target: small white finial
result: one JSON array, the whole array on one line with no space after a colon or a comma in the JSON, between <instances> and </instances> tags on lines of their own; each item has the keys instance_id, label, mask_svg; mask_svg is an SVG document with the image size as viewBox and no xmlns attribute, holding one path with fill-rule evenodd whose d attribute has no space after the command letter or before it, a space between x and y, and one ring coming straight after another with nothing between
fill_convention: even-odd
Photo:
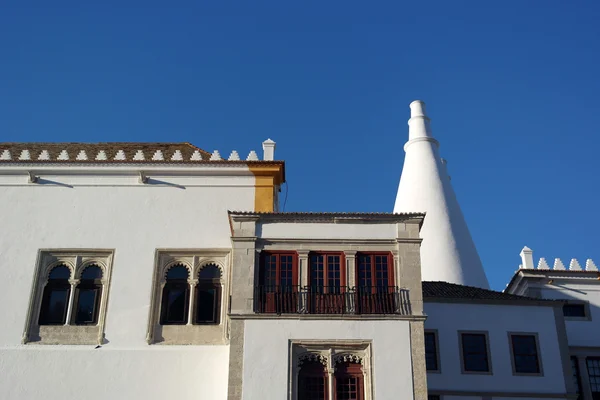
<instances>
[{"instance_id":1,"label":"small white finial","mask_svg":"<svg viewBox=\"0 0 600 400\"><path fill-rule=\"evenodd\" d=\"M82 161L83 160L88 160L88 158L87 154L85 150L80 150L80 151L76 157L76 160Z\"/></svg>"},{"instance_id":2,"label":"small white finial","mask_svg":"<svg viewBox=\"0 0 600 400\"><path fill-rule=\"evenodd\" d=\"M579 271L582 269L578 261L574 258L572 259L571 260L569 266L569 270L575 271Z\"/></svg>"},{"instance_id":3,"label":"small white finial","mask_svg":"<svg viewBox=\"0 0 600 400\"><path fill-rule=\"evenodd\" d=\"M22 150L20 155L18 159L21 160L30 160L31 158L29 150L25 149L26 150Z\"/></svg>"},{"instance_id":4,"label":"small white finial","mask_svg":"<svg viewBox=\"0 0 600 400\"><path fill-rule=\"evenodd\" d=\"M269 138L262 143L263 151L263 160L268 161L273 161L274 159L274 154L276 146L276 142L275 142Z\"/></svg>"},{"instance_id":5,"label":"small white finial","mask_svg":"<svg viewBox=\"0 0 600 400\"><path fill-rule=\"evenodd\" d=\"M121 149L119 150L118 150L114 158L114 160L116 160L121 161L126 160L126 156L124 151Z\"/></svg>"},{"instance_id":6,"label":"small white finial","mask_svg":"<svg viewBox=\"0 0 600 400\"><path fill-rule=\"evenodd\" d=\"M559 258L555 258L554 264L553 267L554 270L565 270L565 267L561 260Z\"/></svg>"},{"instance_id":7,"label":"small white finial","mask_svg":"<svg viewBox=\"0 0 600 400\"><path fill-rule=\"evenodd\" d=\"M142 150L137 150L133 158L134 161L141 161L145 160L145 156Z\"/></svg>"},{"instance_id":8,"label":"small white finial","mask_svg":"<svg viewBox=\"0 0 600 400\"><path fill-rule=\"evenodd\" d=\"M520 251L520 256L522 260L522 264L524 269L534 269L533 255L532 257L533 252L531 249L526 246Z\"/></svg>"},{"instance_id":9,"label":"small white finial","mask_svg":"<svg viewBox=\"0 0 600 400\"><path fill-rule=\"evenodd\" d=\"M587 259L586 262L585 270L588 271L598 271L598 269L596 265L594 263L592 259Z\"/></svg>"},{"instance_id":10,"label":"small white finial","mask_svg":"<svg viewBox=\"0 0 600 400\"><path fill-rule=\"evenodd\" d=\"M63 149L60 153L57 158L57 160L69 160L69 157L68 153L66 149Z\"/></svg>"},{"instance_id":11,"label":"small white finial","mask_svg":"<svg viewBox=\"0 0 600 400\"><path fill-rule=\"evenodd\" d=\"M202 156L199 150L195 150L192 155L190 159L192 161L200 161L202 160Z\"/></svg>"},{"instance_id":12,"label":"small white finial","mask_svg":"<svg viewBox=\"0 0 600 400\"><path fill-rule=\"evenodd\" d=\"M164 160L164 158L163 154L161 150L156 150L152 158L152 160L156 161L163 160Z\"/></svg>"},{"instance_id":13,"label":"small white finial","mask_svg":"<svg viewBox=\"0 0 600 400\"><path fill-rule=\"evenodd\" d=\"M241 160L240 159L238 152L235 150L233 150L230 155L228 159L228 160L233 161Z\"/></svg>"},{"instance_id":14,"label":"small white finial","mask_svg":"<svg viewBox=\"0 0 600 400\"><path fill-rule=\"evenodd\" d=\"M222 159L220 154L218 150L214 150L210 158L211 161L220 160Z\"/></svg>"},{"instance_id":15,"label":"small white finial","mask_svg":"<svg viewBox=\"0 0 600 400\"><path fill-rule=\"evenodd\" d=\"M104 150L100 150L95 158L95 160L102 161L107 160L107 156L105 151Z\"/></svg>"},{"instance_id":16,"label":"small white finial","mask_svg":"<svg viewBox=\"0 0 600 400\"><path fill-rule=\"evenodd\" d=\"M537 269L544 270L548 270L550 269L545 258L541 257L538 263Z\"/></svg>"},{"instance_id":17,"label":"small white finial","mask_svg":"<svg viewBox=\"0 0 600 400\"><path fill-rule=\"evenodd\" d=\"M180 150L175 150L171 158L171 161L183 161L183 159L182 154Z\"/></svg>"},{"instance_id":18,"label":"small white finial","mask_svg":"<svg viewBox=\"0 0 600 400\"><path fill-rule=\"evenodd\" d=\"M48 151L49 150L42 150L38 157L38 160L50 160L50 155Z\"/></svg>"},{"instance_id":19,"label":"small white finial","mask_svg":"<svg viewBox=\"0 0 600 400\"><path fill-rule=\"evenodd\" d=\"M257 153L253 150L251 150L247 158L245 159L248 161L258 161L259 159Z\"/></svg>"},{"instance_id":20,"label":"small white finial","mask_svg":"<svg viewBox=\"0 0 600 400\"><path fill-rule=\"evenodd\" d=\"M7 149L5 149L0 155L0 160L11 160L11 154L9 150Z\"/></svg>"}]
</instances>

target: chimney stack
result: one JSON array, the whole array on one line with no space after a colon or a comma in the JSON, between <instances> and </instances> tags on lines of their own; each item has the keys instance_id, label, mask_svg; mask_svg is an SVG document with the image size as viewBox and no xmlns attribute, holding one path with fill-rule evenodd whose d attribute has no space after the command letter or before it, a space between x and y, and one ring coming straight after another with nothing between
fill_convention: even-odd
<instances>
[{"instance_id":1,"label":"chimney stack","mask_svg":"<svg viewBox=\"0 0 600 400\"><path fill-rule=\"evenodd\" d=\"M534 269L533 254L532 250L526 246L525 246L520 253L520 256L522 260L522 268L527 269Z\"/></svg>"},{"instance_id":2,"label":"chimney stack","mask_svg":"<svg viewBox=\"0 0 600 400\"><path fill-rule=\"evenodd\" d=\"M262 143L263 149L263 160L266 161L273 161L274 159L274 155L276 144L274 141L269 138Z\"/></svg>"}]
</instances>

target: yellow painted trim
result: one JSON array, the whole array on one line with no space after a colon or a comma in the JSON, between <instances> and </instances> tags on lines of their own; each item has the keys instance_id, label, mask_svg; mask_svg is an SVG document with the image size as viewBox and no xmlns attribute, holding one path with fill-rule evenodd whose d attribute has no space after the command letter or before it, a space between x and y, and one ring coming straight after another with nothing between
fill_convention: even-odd
<instances>
[{"instance_id":1,"label":"yellow painted trim","mask_svg":"<svg viewBox=\"0 0 600 400\"><path fill-rule=\"evenodd\" d=\"M249 164L248 167L255 177L255 201L254 212L273 212L275 208L275 192L284 180L283 169L283 164L257 164L259 165Z\"/></svg>"}]
</instances>

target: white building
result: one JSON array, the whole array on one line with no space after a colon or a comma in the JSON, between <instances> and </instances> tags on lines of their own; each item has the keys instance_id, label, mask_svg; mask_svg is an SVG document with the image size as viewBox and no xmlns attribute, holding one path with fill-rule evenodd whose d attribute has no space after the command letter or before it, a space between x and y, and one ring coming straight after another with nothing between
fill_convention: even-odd
<instances>
[{"instance_id":1,"label":"white building","mask_svg":"<svg viewBox=\"0 0 600 400\"><path fill-rule=\"evenodd\" d=\"M275 160L275 142L264 141L262 161L253 150L244 161L235 150L226 160L187 143L0 143L0 268L2 272L0 316L5 323L0 333L0 399L165 399L265 400L270 399L445 399L576 399L578 390L585 400L597 398L593 357L598 355L595 336L584 333L596 303L590 296L595 272L561 272L561 278L523 264L505 293L491 291L474 244L447 175L422 102L412 102L406 160L393 213L279 213L279 187L285 180L284 162ZM583 304L586 320L564 317ZM552 281L577 292L555 291ZM571 360L582 374L574 380Z\"/></svg>"}]
</instances>

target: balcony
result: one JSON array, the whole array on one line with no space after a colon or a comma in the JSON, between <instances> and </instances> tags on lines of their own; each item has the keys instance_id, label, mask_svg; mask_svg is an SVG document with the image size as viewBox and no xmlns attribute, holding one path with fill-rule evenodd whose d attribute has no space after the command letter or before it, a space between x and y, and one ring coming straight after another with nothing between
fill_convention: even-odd
<instances>
[{"instance_id":1,"label":"balcony","mask_svg":"<svg viewBox=\"0 0 600 400\"><path fill-rule=\"evenodd\" d=\"M411 311L408 290L393 286L389 287L353 287L335 286L331 287L319 286L302 287L298 286L256 286L254 292L254 309L255 313L278 314L334 314L371 315L375 314L384 315L410 315Z\"/></svg>"}]
</instances>

